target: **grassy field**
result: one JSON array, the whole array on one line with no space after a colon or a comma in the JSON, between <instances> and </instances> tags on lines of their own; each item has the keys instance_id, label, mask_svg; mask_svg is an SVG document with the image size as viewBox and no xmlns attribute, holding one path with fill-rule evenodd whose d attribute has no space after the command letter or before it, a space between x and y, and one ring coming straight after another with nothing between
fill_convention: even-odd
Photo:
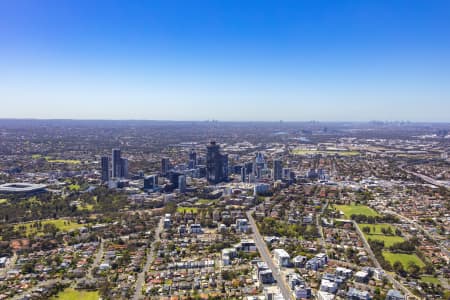
<instances>
[{"instance_id":1,"label":"grassy field","mask_svg":"<svg viewBox=\"0 0 450 300\"><path fill-rule=\"evenodd\" d=\"M76 184L73 184L69 185L69 190L72 191L79 191L80 189L80 185Z\"/></svg>"},{"instance_id":2,"label":"grassy field","mask_svg":"<svg viewBox=\"0 0 450 300\"><path fill-rule=\"evenodd\" d=\"M398 261L402 264L405 269L408 268L409 262L413 262L420 267L422 267L425 265L419 257L415 254L410 254L392 253L387 251L383 251L383 255L386 260L392 265L397 261Z\"/></svg>"},{"instance_id":3,"label":"grassy field","mask_svg":"<svg viewBox=\"0 0 450 300\"><path fill-rule=\"evenodd\" d=\"M356 205L352 203L351 205L337 205L333 206L339 211L342 211L344 214L346 218L350 219L352 214L357 214L369 216L379 216L379 214L374 210L367 206L363 205Z\"/></svg>"},{"instance_id":4,"label":"grassy field","mask_svg":"<svg viewBox=\"0 0 450 300\"><path fill-rule=\"evenodd\" d=\"M397 236L376 235L372 235L370 234L368 235L364 233L365 236L367 240L374 240L383 241L385 246L385 247L389 247L397 243L403 242L405 240L401 237Z\"/></svg>"},{"instance_id":5,"label":"grassy field","mask_svg":"<svg viewBox=\"0 0 450 300\"><path fill-rule=\"evenodd\" d=\"M437 278L433 276L421 276L420 281L427 283L431 283L436 285L441 284L440 280Z\"/></svg>"},{"instance_id":6,"label":"grassy field","mask_svg":"<svg viewBox=\"0 0 450 300\"><path fill-rule=\"evenodd\" d=\"M74 164L79 164L82 162L79 160L74 160L58 159L54 159L50 157L45 157L46 161L50 163L57 163Z\"/></svg>"},{"instance_id":7,"label":"grassy field","mask_svg":"<svg viewBox=\"0 0 450 300\"><path fill-rule=\"evenodd\" d=\"M46 224L52 224L56 226L60 231L68 231L78 229L78 228L83 227L83 225L69 220L59 219L55 219L57 220L48 220L42 221L42 226ZM31 226L36 222L26 222L28 223L23 223L15 225L15 229L18 230L21 225L22 227L22 225L26 227L26 235L28 236L30 235L41 234L42 232L43 227L39 229Z\"/></svg>"},{"instance_id":8,"label":"grassy field","mask_svg":"<svg viewBox=\"0 0 450 300\"><path fill-rule=\"evenodd\" d=\"M313 155L317 154L328 155L335 155L337 154L341 156L356 156L360 154L360 152L356 151L325 151L313 150L299 149L295 149L291 152L295 155Z\"/></svg>"},{"instance_id":9,"label":"grassy field","mask_svg":"<svg viewBox=\"0 0 450 300\"><path fill-rule=\"evenodd\" d=\"M81 299L86 300L96 300L100 299L98 291L78 291L71 288L68 288L61 292L56 296L55 296L49 299L54 300L77 300Z\"/></svg>"},{"instance_id":10,"label":"grassy field","mask_svg":"<svg viewBox=\"0 0 450 300\"><path fill-rule=\"evenodd\" d=\"M177 207L177 212L182 213L190 212L192 213L196 213L198 212L198 208L194 207Z\"/></svg>"},{"instance_id":11,"label":"grassy field","mask_svg":"<svg viewBox=\"0 0 450 300\"><path fill-rule=\"evenodd\" d=\"M391 232L395 233L395 227L389 224L358 224L359 229L360 228L364 235L367 240L372 239L370 240L375 240L384 241L385 247L389 247L396 243L399 243L404 241L403 237L397 236L384 235L381 230L383 228L388 229L386 228L391 228ZM368 226L371 230L369 234L365 233L364 234L363 228Z\"/></svg>"},{"instance_id":12,"label":"grassy field","mask_svg":"<svg viewBox=\"0 0 450 300\"><path fill-rule=\"evenodd\" d=\"M77 206L78 211L79 210L92 211L94 209L94 205L90 204L81 204Z\"/></svg>"},{"instance_id":13,"label":"grassy field","mask_svg":"<svg viewBox=\"0 0 450 300\"><path fill-rule=\"evenodd\" d=\"M9 202L8 199L0 199L0 204L7 204Z\"/></svg>"},{"instance_id":14,"label":"grassy field","mask_svg":"<svg viewBox=\"0 0 450 300\"><path fill-rule=\"evenodd\" d=\"M208 204L216 201L217 200L204 199L200 199L195 203L204 204Z\"/></svg>"}]
</instances>

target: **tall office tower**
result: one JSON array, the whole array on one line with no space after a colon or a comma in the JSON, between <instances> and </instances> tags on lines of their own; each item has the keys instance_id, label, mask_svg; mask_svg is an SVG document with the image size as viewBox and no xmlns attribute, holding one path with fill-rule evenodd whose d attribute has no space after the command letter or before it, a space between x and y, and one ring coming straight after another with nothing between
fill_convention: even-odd
<instances>
[{"instance_id":1,"label":"tall office tower","mask_svg":"<svg viewBox=\"0 0 450 300\"><path fill-rule=\"evenodd\" d=\"M165 176L169 173L170 166L170 162L169 158L165 158L167 157L163 158L162 157L161 164L161 173L164 177Z\"/></svg>"},{"instance_id":2,"label":"tall office tower","mask_svg":"<svg viewBox=\"0 0 450 300\"><path fill-rule=\"evenodd\" d=\"M195 149L192 149L189 154L189 167L192 169L196 167L197 163L197 153L193 150Z\"/></svg>"},{"instance_id":3,"label":"tall office tower","mask_svg":"<svg viewBox=\"0 0 450 300\"><path fill-rule=\"evenodd\" d=\"M119 177L124 178L128 178L129 176L128 172L128 168L129 164L128 163L128 159L124 158L121 159L120 168L120 172Z\"/></svg>"},{"instance_id":4,"label":"tall office tower","mask_svg":"<svg viewBox=\"0 0 450 300\"><path fill-rule=\"evenodd\" d=\"M185 193L186 191L186 176L184 175L180 175L178 178L178 186L180 193Z\"/></svg>"},{"instance_id":5,"label":"tall office tower","mask_svg":"<svg viewBox=\"0 0 450 300\"><path fill-rule=\"evenodd\" d=\"M207 179L209 183L218 184L216 183L222 182L228 180L228 155L224 155L220 153L220 146L216 144L213 140L207 147L207 156L206 161L207 175Z\"/></svg>"},{"instance_id":6,"label":"tall office tower","mask_svg":"<svg viewBox=\"0 0 450 300\"><path fill-rule=\"evenodd\" d=\"M289 168L283 168L283 179L287 180L291 180L292 179L291 176L291 169Z\"/></svg>"},{"instance_id":7,"label":"tall office tower","mask_svg":"<svg viewBox=\"0 0 450 300\"><path fill-rule=\"evenodd\" d=\"M120 177L121 167L122 162L121 155L121 150L119 149L113 149L112 152L112 177L115 178Z\"/></svg>"},{"instance_id":8,"label":"tall office tower","mask_svg":"<svg viewBox=\"0 0 450 300\"><path fill-rule=\"evenodd\" d=\"M110 178L109 158L108 156L102 156L101 159L101 178L103 182L108 182Z\"/></svg>"},{"instance_id":9,"label":"tall office tower","mask_svg":"<svg viewBox=\"0 0 450 300\"><path fill-rule=\"evenodd\" d=\"M273 160L273 177L274 181L283 179L282 178L282 172L283 168L282 165L282 161L278 159L274 159L276 160Z\"/></svg>"},{"instance_id":10,"label":"tall office tower","mask_svg":"<svg viewBox=\"0 0 450 300\"><path fill-rule=\"evenodd\" d=\"M242 166L241 171L241 180L242 182L246 182L247 173L246 170L245 166L246 165Z\"/></svg>"},{"instance_id":11,"label":"tall office tower","mask_svg":"<svg viewBox=\"0 0 450 300\"><path fill-rule=\"evenodd\" d=\"M158 176L156 175L152 175L144 178L144 190L151 190L155 189L158 185Z\"/></svg>"}]
</instances>

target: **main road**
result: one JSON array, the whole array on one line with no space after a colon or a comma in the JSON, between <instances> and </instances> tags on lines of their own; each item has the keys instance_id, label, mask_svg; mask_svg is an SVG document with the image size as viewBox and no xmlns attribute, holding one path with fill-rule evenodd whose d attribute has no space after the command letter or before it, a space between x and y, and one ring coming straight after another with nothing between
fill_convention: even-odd
<instances>
[{"instance_id":1,"label":"main road","mask_svg":"<svg viewBox=\"0 0 450 300\"><path fill-rule=\"evenodd\" d=\"M363 242L366 251L373 262L376 268L383 269L374 254L364 235L360 229L355 221L351 220L352 223L360 237ZM400 290L404 292L407 296L407 299L420 299L416 296L410 291L402 284L395 279L392 275L385 271L385 275L388 280L392 283L395 288Z\"/></svg>"},{"instance_id":2,"label":"main road","mask_svg":"<svg viewBox=\"0 0 450 300\"><path fill-rule=\"evenodd\" d=\"M448 181L440 181L426 175L422 174L412 171L405 169L405 165L404 164L398 166L399 169L405 172L420 178L424 181L431 184L449 189L450 189L450 182Z\"/></svg>"},{"instance_id":3,"label":"main road","mask_svg":"<svg viewBox=\"0 0 450 300\"><path fill-rule=\"evenodd\" d=\"M274 277L277 282L277 286L278 286L285 300L293 299L293 295L288 285L280 272L279 268L275 264L273 260L269 250L265 242L258 229L252 214L253 211L247 211L247 216L253 232L254 241L263 261L265 261L272 272Z\"/></svg>"},{"instance_id":4,"label":"main road","mask_svg":"<svg viewBox=\"0 0 450 300\"><path fill-rule=\"evenodd\" d=\"M142 270L138 275L137 277L136 284L135 293L133 297L133 300L138 300L142 298L142 289L144 284L145 278L146 273L150 267L150 266L154 259L155 255L155 247L156 243L160 240L160 233L162 232L163 228L164 221L164 217L161 217L157 227L155 231L155 238L149 250L146 255L146 261L144 266Z\"/></svg>"}]
</instances>

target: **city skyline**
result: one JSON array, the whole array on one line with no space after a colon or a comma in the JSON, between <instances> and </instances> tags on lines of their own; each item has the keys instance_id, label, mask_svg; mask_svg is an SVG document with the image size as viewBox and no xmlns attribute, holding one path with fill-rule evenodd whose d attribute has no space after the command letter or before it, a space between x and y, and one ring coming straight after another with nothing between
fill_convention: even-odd
<instances>
[{"instance_id":1,"label":"city skyline","mask_svg":"<svg viewBox=\"0 0 450 300\"><path fill-rule=\"evenodd\" d=\"M450 107L450 5L444 1L379 1L375 3L355 3L351 1L285 2L276 4L272 2L202 1L191 3L176 2L127 3L123 1L79 1L75 2L42 1L0 3L0 87L2 103L0 118L143 120L203 121L208 120L235 121L333 121L408 120L414 122L448 122Z\"/></svg>"}]
</instances>

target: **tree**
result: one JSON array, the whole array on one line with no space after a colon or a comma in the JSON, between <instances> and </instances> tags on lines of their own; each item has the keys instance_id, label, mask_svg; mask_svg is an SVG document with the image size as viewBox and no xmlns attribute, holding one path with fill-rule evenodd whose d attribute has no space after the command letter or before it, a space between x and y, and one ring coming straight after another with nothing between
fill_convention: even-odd
<instances>
[{"instance_id":1,"label":"tree","mask_svg":"<svg viewBox=\"0 0 450 300\"><path fill-rule=\"evenodd\" d=\"M362 228L362 231L367 234L370 234L371 229L369 228L371 227L366 226Z\"/></svg>"},{"instance_id":2,"label":"tree","mask_svg":"<svg viewBox=\"0 0 450 300\"><path fill-rule=\"evenodd\" d=\"M411 276L415 278L420 274L420 267L416 264L413 262L409 262L407 270L410 276Z\"/></svg>"},{"instance_id":3,"label":"tree","mask_svg":"<svg viewBox=\"0 0 450 300\"><path fill-rule=\"evenodd\" d=\"M405 274L405 271L401 262L399 261L397 261L393 264L393 268L396 273L402 276Z\"/></svg>"}]
</instances>

